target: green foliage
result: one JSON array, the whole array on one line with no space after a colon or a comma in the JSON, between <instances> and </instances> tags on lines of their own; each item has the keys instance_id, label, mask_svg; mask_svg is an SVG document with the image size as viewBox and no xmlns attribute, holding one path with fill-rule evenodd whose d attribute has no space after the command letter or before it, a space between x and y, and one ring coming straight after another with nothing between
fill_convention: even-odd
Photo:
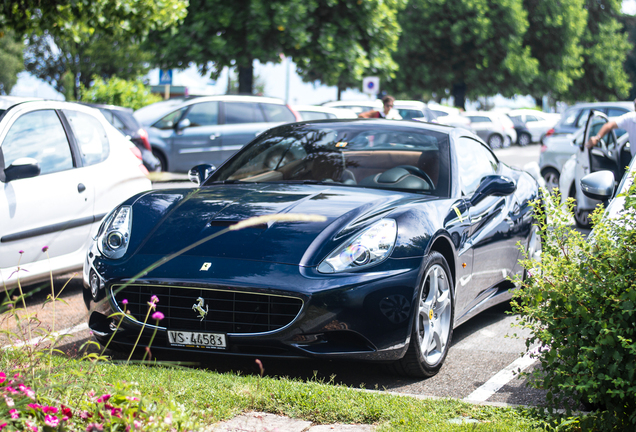
<instances>
[{"instance_id":1,"label":"green foliage","mask_svg":"<svg viewBox=\"0 0 636 432\"><path fill-rule=\"evenodd\" d=\"M23 60L23 46L19 41L15 39L12 33L0 33L0 65L3 65L0 68L0 94L8 95L11 91L12 87L17 83L17 74L24 69Z\"/></svg>"},{"instance_id":2,"label":"green foliage","mask_svg":"<svg viewBox=\"0 0 636 432\"><path fill-rule=\"evenodd\" d=\"M396 22L396 10L403 0L244 0L233 2L218 0L191 0L187 16L181 26L153 33L149 39L153 51L159 53L154 62L164 68L185 68L192 63L197 64L201 73L217 78L223 67L236 67L239 73L239 93L252 93L252 62L257 58L261 63L279 62L281 53L293 57L299 72L307 81L320 80L325 83L344 86L357 85L364 73L376 73L382 76L390 76L396 67L390 56L395 47L399 28Z\"/></svg>"},{"instance_id":3,"label":"green foliage","mask_svg":"<svg viewBox=\"0 0 636 432\"><path fill-rule=\"evenodd\" d=\"M143 36L152 30L170 27L183 18L188 4L188 0L45 0L13 0L15 1L0 1L0 28L11 28L19 35L48 31L54 35L63 34L78 41L96 31L112 34L123 34Z\"/></svg>"},{"instance_id":4,"label":"green foliage","mask_svg":"<svg viewBox=\"0 0 636 432\"><path fill-rule=\"evenodd\" d=\"M599 407L600 412L582 422L582 426L604 430L636 430L636 285L636 231L633 226L636 214L636 186L632 185L627 194L625 209L614 218L602 218L603 212L599 208L593 215L594 229L588 239L569 227L569 212L559 207L548 207L545 215L539 215L538 225L543 242L542 258L539 265L527 260L524 264L531 276L523 282L523 289L515 291L513 305L521 317L519 324L532 332L526 343L529 349L537 344L540 348L535 356L542 365L536 370L531 385L548 390L547 401L550 408L566 407L568 411L578 408L580 401Z\"/></svg>"},{"instance_id":5,"label":"green foliage","mask_svg":"<svg viewBox=\"0 0 636 432\"><path fill-rule=\"evenodd\" d=\"M526 86L519 89L520 92L530 94L540 100L544 94L566 92L570 87L575 79L581 78L584 72L582 67L583 61L580 39L585 29L588 14L585 5L585 0L563 0L558 2L538 0L523 0L524 9L528 12L529 27L524 37L524 46L529 46L532 57L538 60L540 73Z\"/></svg>"},{"instance_id":6,"label":"green foliage","mask_svg":"<svg viewBox=\"0 0 636 432\"><path fill-rule=\"evenodd\" d=\"M512 96L520 86L529 85L538 73L538 61L531 57L530 48L522 45L528 26L527 16L522 6L522 0L506 0L502 1L488 0L411 0L399 17L402 33L395 58L400 67L395 80L389 84L389 91L397 93L411 92L416 95L428 92L437 92L452 89L456 106L464 107L465 96L473 97L500 93L506 96Z\"/></svg>"},{"instance_id":7,"label":"green foliage","mask_svg":"<svg viewBox=\"0 0 636 432\"><path fill-rule=\"evenodd\" d=\"M140 44L129 38L121 36L117 37L102 33L95 33L77 42L66 34L53 36L47 32L43 35L32 34L25 50L25 66L27 71L50 84L58 91L67 96L67 100L79 100L80 85L90 87L94 75L105 79L116 76L126 80L136 79L148 72L152 54L141 49Z\"/></svg>"},{"instance_id":8,"label":"green foliage","mask_svg":"<svg viewBox=\"0 0 636 432\"><path fill-rule=\"evenodd\" d=\"M300 47L292 46L288 52L295 60L298 72L305 81L319 81L327 85L334 85L341 89L355 87L359 88L363 77L368 75L377 76L384 82L393 77L398 67L391 55L396 51L400 28L397 19L399 11L404 6L405 0L373 0L369 1L347 0L316 0L308 3L307 30L308 38Z\"/></svg>"},{"instance_id":9,"label":"green foliage","mask_svg":"<svg viewBox=\"0 0 636 432\"><path fill-rule=\"evenodd\" d=\"M89 89L82 87L81 94L81 101L86 102L108 104L121 106L131 108L135 110L147 105L160 101L161 97L158 95L150 93L150 89L140 80L132 80L128 81L117 77L111 77L107 82L98 77L95 77L93 84Z\"/></svg>"},{"instance_id":10,"label":"green foliage","mask_svg":"<svg viewBox=\"0 0 636 432\"><path fill-rule=\"evenodd\" d=\"M600 100L598 101L624 99L628 96L631 84L623 67L627 54L633 47L619 20L621 13L621 0L586 0L586 8L588 12L587 24L580 42L582 50L584 74L573 82L567 91L555 92L555 95L563 100L572 102L584 100Z\"/></svg>"}]
</instances>

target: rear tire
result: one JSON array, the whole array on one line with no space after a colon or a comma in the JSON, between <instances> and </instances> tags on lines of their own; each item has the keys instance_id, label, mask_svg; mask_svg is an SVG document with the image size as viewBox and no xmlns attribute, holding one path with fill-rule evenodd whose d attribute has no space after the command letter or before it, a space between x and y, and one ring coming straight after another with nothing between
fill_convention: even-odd
<instances>
[{"instance_id":1,"label":"rear tire","mask_svg":"<svg viewBox=\"0 0 636 432\"><path fill-rule=\"evenodd\" d=\"M546 168L542 173L542 176L545 182L548 192L551 193L554 188L558 188L560 176L558 172L554 169L550 168Z\"/></svg>"},{"instance_id":2,"label":"rear tire","mask_svg":"<svg viewBox=\"0 0 636 432\"><path fill-rule=\"evenodd\" d=\"M501 135L497 134L492 134L488 139L488 145L489 145L491 149L497 149L502 147L504 143L503 137Z\"/></svg>"},{"instance_id":3,"label":"rear tire","mask_svg":"<svg viewBox=\"0 0 636 432\"><path fill-rule=\"evenodd\" d=\"M159 163L159 164L155 171L158 172L163 172L167 171L167 162L165 157L162 152L153 148L152 150L152 154L158 159Z\"/></svg>"},{"instance_id":4,"label":"rear tire","mask_svg":"<svg viewBox=\"0 0 636 432\"><path fill-rule=\"evenodd\" d=\"M453 331L454 310L453 284L449 267L444 257L440 253L433 251L424 261L423 266L425 270L421 286L419 287L413 317L413 327L408 348L404 357L393 364L393 370L402 375L419 378L431 377L438 373L443 364L449 349Z\"/></svg>"},{"instance_id":5,"label":"rear tire","mask_svg":"<svg viewBox=\"0 0 636 432\"><path fill-rule=\"evenodd\" d=\"M530 144L531 142L531 137L529 134L525 133L520 133L517 142L518 145L524 147Z\"/></svg>"}]
</instances>

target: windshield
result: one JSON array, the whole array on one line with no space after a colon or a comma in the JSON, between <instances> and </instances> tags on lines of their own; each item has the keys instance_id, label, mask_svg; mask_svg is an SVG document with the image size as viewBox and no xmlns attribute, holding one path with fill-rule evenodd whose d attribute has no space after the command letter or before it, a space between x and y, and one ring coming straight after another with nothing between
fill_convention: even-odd
<instances>
[{"instance_id":1,"label":"windshield","mask_svg":"<svg viewBox=\"0 0 636 432\"><path fill-rule=\"evenodd\" d=\"M280 127L271 130L236 154L209 178L206 185L216 182L298 182L408 190L433 194L437 196L449 196L449 134L423 128L403 126L395 122L377 122L359 121L338 123L326 121L307 124Z\"/></svg>"}]
</instances>

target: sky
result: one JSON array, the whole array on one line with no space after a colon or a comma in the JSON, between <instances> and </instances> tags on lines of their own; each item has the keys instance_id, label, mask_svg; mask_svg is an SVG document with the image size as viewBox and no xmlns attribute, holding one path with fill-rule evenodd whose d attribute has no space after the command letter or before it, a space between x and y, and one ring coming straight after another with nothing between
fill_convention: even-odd
<instances>
[{"instance_id":1,"label":"sky","mask_svg":"<svg viewBox=\"0 0 636 432\"><path fill-rule=\"evenodd\" d=\"M286 59L276 65L272 63L262 64L255 60L254 67L254 77L260 77L265 83L265 95L280 98L293 105L301 104L310 105L320 104L328 101L337 100L337 88L314 83L305 83L295 72L295 64ZM224 94L227 87L227 68L216 81L201 76L193 66L186 70L173 72L173 85L187 86L190 94ZM21 72L18 81L10 95L62 100L65 98L51 86L26 72ZM500 96L496 96L492 99L496 107L504 107L514 108L535 106L532 98L520 96L513 99L507 99ZM342 93L342 100L365 100L371 98L360 90L350 89ZM636 15L636 0L623 0L623 13ZM150 85L156 85L159 81L159 70L155 69L150 72L147 77ZM476 108L469 104L466 108L471 109Z\"/></svg>"}]
</instances>

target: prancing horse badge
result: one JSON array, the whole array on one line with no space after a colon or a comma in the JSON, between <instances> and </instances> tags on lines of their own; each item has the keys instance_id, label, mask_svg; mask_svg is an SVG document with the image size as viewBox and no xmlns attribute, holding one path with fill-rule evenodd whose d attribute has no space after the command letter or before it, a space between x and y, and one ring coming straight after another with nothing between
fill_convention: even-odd
<instances>
[{"instance_id":1,"label":"prancing horse badge","mask_svg":"<svg viewBox=\"0 0 636 432\"><path fill-rule=\"evenodd\" d=\"M211 263L207 262L206 262L201 266L200 271L208 271L211 267Z\"/></svg>"}]
</instances>

